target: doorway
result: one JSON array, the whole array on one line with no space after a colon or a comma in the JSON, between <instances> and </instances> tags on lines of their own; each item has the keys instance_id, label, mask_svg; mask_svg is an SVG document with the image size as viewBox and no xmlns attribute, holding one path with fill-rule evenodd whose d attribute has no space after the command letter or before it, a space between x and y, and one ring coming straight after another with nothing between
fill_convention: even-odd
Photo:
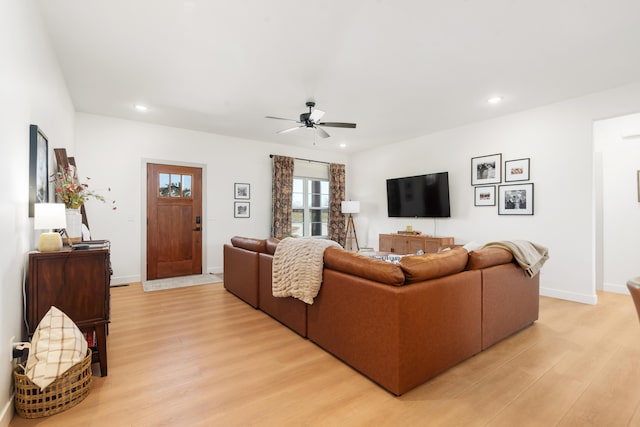
<instances>
[{"instance_id":1,"label":"doorway","mask_svg":"<svg viewBox=\"0 0 640 427\"><path fill-rule=\"evenodd\" d=\"M146 280L189 275L202 274L202 168L178 165L147 163L146 197L147 201L146 218Z\"/></svg>"}]
</instances>

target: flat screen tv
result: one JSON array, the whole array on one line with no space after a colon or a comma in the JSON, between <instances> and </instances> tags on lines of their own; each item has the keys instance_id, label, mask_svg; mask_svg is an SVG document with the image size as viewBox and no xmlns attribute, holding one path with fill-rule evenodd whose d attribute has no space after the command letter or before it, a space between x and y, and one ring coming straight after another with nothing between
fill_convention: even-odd
<instances>
[{"instance_id":1,"label":"flat screen tv","mask_svg":"<svg viewBox=\"0 0 640 427\"><path fill-rule=\"evenodd\" d=\"M418 217L429 218L450 217L450 204L449 195L448 172L435 173L409 177L387 179L387 191L388 217Z\"/></svg>"}]
</instances>

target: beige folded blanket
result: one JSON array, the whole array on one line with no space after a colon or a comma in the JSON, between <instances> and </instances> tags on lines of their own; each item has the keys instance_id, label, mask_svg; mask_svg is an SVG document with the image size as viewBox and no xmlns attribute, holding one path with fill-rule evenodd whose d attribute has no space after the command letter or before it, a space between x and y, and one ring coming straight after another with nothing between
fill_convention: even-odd
<instances>
[{"instance_id":1,"label":"beige folded blanket","mask_svg":"<svg viewBox=\"0 0 640 427\"><path fill-rule=\"evenodd\" d=\"M522 240L515 240L513 241L507 241L491 242L484 245L484 247L496 247L508 250L512 253L516 261L529 277L534 277L540 270L542 266L549 257L547 248L531 242Z\"/></svg>"},{"instance_id":2,"label":"beige folded blanket","mask_svg":"<svg viewBox=\"0 0 640 427\"><path fill-rule=\"evenodd\" d=\"M329 247L342 247L336 242L324 239L292 238L288 237L279 242L274 253L272 275L272 294L276 297L286 297L290 296L299 299L308 304L312 304L320 289L323 275L323 258L325 249Z\"/></svg>"}]
</instances>

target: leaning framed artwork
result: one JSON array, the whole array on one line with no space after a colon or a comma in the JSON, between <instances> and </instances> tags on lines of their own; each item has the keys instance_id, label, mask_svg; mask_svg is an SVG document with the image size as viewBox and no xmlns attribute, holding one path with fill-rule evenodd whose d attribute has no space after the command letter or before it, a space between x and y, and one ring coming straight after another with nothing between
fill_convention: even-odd
<instances>
[{"instance_id":1,"label":"leaning framed artwork","mask_svg":"<svg viewBox=\"0 0 640 427\"><path fill-rule=\"evenodd\" d=\"M533 215L534 211L534 187L533 183L523 184L501 185L499 187L499 207L498 211L499 215Z\"/></svg>"},{"instance_id":2,"label":"leaning framed artwork","mask_svg":"<svg viewBox=\"0 0 640 427\"><path fill-rule=\"evenodd\" d=\"M477 206L496 206L495 191L495 186L476 186L474 189L475 196L474 205Z\"/></svg>"},{"instance_id":3,"label":"leaning framed artwork","mask_svg":"<svg viewBox=\"0 0 640 427\"><path fill-rule=\"evenodd\" d=\"M237 199L250 199L250 184L246 183L235 183L234 186L234 198Z\"/></svg>"},{"instance_id":4,"label":"leaning framed artwork","mask_svg":"<svg viewBox=\"0 0 640 427\"><path fill-rule=\"evenodd\" d=\"M471 185L479 185L500 183L502 178L501 170L502 156L501 154L486 155L488 156L475 157L471 159Z\"/></svg>"},{"instance_id":5,"label":"leaning framed artwork","mask_svg":"<svg viewBox=\"0 0 640 427\"><path fill-rule=\"evenodd\" d=\"M250 202L234 202L234 218L249 218L250 216Z\"/></svg>"},{"instance_id":6,"label":"leaning framed artwork","mask_svg":"<svg viewBox=\"0 0 640 427\"><path fill-rule=\"evenodd\" d=\"M522 181L528 181L530 178L530 161L529 157L524 159L521 159L505 161L505 182Z\"/></svg>"},{"instance_id":7,"label":"leaning framed artwork","mask_svg":"<svg viewBox=\"0 0 640 427\"><path fill-rule=\"evenodd\" d=\"M48 165L48 139L42 130L36 125L31 124L30 127L30 143L29 174L29 217L34 217L34 203L47 203L49 200Z\"/></svg>"}]
</instances>

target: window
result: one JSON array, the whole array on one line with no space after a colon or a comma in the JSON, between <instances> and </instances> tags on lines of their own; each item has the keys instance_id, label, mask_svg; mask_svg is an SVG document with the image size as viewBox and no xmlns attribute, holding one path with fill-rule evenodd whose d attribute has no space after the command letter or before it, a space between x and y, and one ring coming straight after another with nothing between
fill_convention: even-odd
<instances>
[{"instance_id":1,"label":"window","mask_svg":"<svg viewBox=\"0 0 640 427\"><path fill-rule=\"evenodd\" d=\"M165 173L159 173L159 197L191 197L191 188L192 176L190 175L171 174Z\"/></svg>"},{"instance_id":2,"label":"window","mask_svg":"<svg viewBox=\"0 0 640 427\"><path fill-rule=\"evenodd\" d=\"M327 237L328 233L329 205L329 181L325 179L298 177L294 177L293 183L292 208L292 235L296 237L308 236Z\"/></svg>"}]
</instances>

